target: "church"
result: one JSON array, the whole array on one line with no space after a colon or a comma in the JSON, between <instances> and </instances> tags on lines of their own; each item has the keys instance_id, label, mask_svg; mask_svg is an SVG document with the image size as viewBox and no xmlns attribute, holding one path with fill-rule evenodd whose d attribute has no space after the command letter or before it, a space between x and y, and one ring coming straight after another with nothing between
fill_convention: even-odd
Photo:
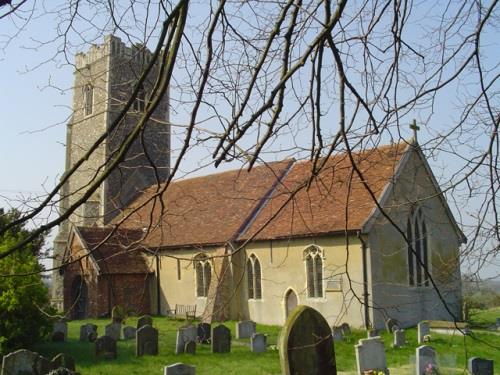
<instances>
[{"instance_id":1,"label":"church","mask_svg":"<svg viewBox=\"0 0 500 375\"><path fill-rule=\"evenodd\" d=\"M170 136L167 95L152 117L145 138L151 142L148 156L158 162L161 184L148 163L142 147L132 147L126 160L59 230L55 245L56 265L53 301L72 318L96 317L108 315L114 305L123 305L130 313L167 315L178 305L192 306L200 319L207 321L242 320L250 319L259 323L281 325L297 304L315 307L333 326L346 322L358 328L381 328L388 317L397 319L402 327L414 325L422 319L459 319L461 310L460 247L466 239L457 224L423 153L415 139L373 147L352 154L338 153L319 161L323 166L317 174L311 161L289 159L255 166L249 171L242 169L165 182L170 164L169 154ZM75 80L74 115L68 126L67 171L109 124L130 88L131 67L148 61L148 52L139 46L127 47L117 37L109 36L103 44L77 56ZM66 184L61 206L62 211L77 200L84 188L114 151L121 138L117 133L95 156L88 159ZM123 130L135 122L141 110L139 101L123 123Z\"/></svg>"}]
</instances>

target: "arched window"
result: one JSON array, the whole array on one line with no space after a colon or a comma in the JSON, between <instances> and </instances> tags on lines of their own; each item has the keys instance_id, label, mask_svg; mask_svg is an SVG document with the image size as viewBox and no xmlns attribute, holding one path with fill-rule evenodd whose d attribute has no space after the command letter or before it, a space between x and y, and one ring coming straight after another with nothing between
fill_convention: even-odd
<instances>
[{"instance_id":1,"label":"arched window","mask_svg":"<svg viewBox=\"0 0 500 375\"><path fill-rule=\"evenodd\" d=\"M83 89L84 105L84 115L87 116L92 114L93 112L93 86L90 84L86 84Z\"/></svg>"},{"instance_id":2,"label":"arched window","mask_svg":"<svg viewBox=\"0 0 500 375\"><path fill-rule=\"evenodd\" d=\"M210 284L211 280L211 263L207 256L203 254L199 254L201 255L196 256L194 260L194 264L196 277L196 297L207 297Z\"/></svg>"},{"instance_id":3,"label":"arched window","mask_svg":"<svg viewBox=\"0 0 500 375\"><path fill-rule=\"evenodd\" d=\"M257 257L253 254L247 259L247 274L248 296L249 299L262 299L261 276L261 268L260 263Z\"/></svg>"},{"instance_id":4,"label":"arched window","mask_svg":"<svg viewBox=\"0 0 500 375\"><path fill-rule=\"evenodd\" d=\"M408 264L409 286L429 286L429 279L426 270L429 271L428 237L425 219L421 208L417 208L409 217L407 221L407 234L408 242L407 246L408 260Z\"/></svg>"},{"instance_id":5,"label":"arched window","mask_svg":"<svg viewBox=\"0 0 500 375\"><path fill-rule=\"evenodd\" d=\"M135 100L132 106L134 111L139 112L143 112L145 109L145 100L146 100L144 87L141 85L138 92Z\"/></svg>"},{"instance_id":6,"label":"arched window","mask_svg":"<svg viewBox=\"0 0 500 375\"><path fill-rule=\"evenodd\" d=\"M322 253L320 249L316 246L312 246L304 251L306 270L307 286L308 298L323 298L323 262Z\"/></svg>"}]
</instances>

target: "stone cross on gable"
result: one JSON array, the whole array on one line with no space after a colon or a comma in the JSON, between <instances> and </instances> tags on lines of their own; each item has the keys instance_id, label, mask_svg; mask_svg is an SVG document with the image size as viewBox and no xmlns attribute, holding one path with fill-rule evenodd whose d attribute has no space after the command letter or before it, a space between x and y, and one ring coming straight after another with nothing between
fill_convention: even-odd
<instances>
[{"instance_id":1,"label":"stone cross on gable","mask_svg":"<svg viewBox=\"0 0 500 375\"><path fill-rule=\"evenodd\" d=\"M417 124L415 118L412 123L408 126L413 130L414 137L413 135L414 141L414 143L417 144L418 142L417 137L417 133L420 128Z\"/></svg>"}]
</instances>

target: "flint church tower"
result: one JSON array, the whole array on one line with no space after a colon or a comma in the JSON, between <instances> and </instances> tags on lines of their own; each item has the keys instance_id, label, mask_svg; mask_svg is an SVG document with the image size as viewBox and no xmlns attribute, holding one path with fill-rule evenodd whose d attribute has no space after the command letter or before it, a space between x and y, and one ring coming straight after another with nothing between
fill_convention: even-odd
<instances>
[{"instance_id":1,"label":"flint church tower","mask_svg":"<svg viewBox=\"0 0 500 375\"><path fill-rule=\"evenodd\" d=\"M88 52L76 54L73 100L73 115L67 126L66 155L66 173L78 163L85 160L71 176L61 192L60 212L63 213L86 194L88 190L116 158L123 142L140 121L158 76L158 69L154 67L140 88L137 97L126 115L93 152L88 154L98 139L110 130L130 97L144 69L150 62L152 55L143 45L126 46L117 36L107 36L103 44L92 46ZM168 176L170 164L170 145L169 100L167 92L148 121L145 128L126 154L125 158L76 211L64 222L59 226L59 231L54 243L54 267L61 265L65 252L71 226L104 226L141 192L149 186L165 180ZM52 302L58 309L63 310L63 269L56 269L53 274L52 283Z\"/></svg>"}]
</instances>

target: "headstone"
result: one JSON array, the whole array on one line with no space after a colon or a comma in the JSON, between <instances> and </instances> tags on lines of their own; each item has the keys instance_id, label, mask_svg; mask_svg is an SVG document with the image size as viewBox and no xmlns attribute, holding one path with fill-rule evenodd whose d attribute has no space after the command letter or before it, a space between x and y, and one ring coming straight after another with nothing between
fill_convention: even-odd
<instances>
[{"instance_id":1,"label":"headstone","mask_svg":"<svg viewBox=\"0 0 500 375\"><path fill-rule=\"evenodd\" d=\"M95 346L96 352L95 350L96 357L102 357L106 359L117 359L117 347L116 340L109 336L105 335L104 336L98 337L95 342Z\"/></svg>"},{"instance_id":2,"label":"headstone","mask_svg":"<svg viewBox=\"0 0 500 375\"><path fill-rule=\"evenodd\" d=\"M393 332L393 348L400 348L405 346L406 344L405 331L402 329L398 329Z\"/></svg>"},{"instance_id":3,"label":"headstone","mask_svg":"<svg viewBox=\"0 0 500 375\"><path fill-rule=\"evenodd\" d=\"M287 375L298 374L328 374L337 375L335 357L334 346L331 329L323 316L317 311L310 307L302 305L298 305L290 314L283 328L279 341L280 360L282 373Z\"/></svg>"},{"instance_id":4,"label":"headstone","mask_svg":"<svg viewBox=\"0 0 500 375\"><path fill-rule=\"evenodd\" d=\"M343 323L340 327L342 331L343 336L346 336L351 334L351 330L349 324L347 323Z\"/></svg>"},{"instance_id":5,"label":"headstone","mask_svg":"<svg viewBox=\"0 0 500 375\"><path fill-rule=\"evenodd\" d=\"M188 325L186 326L180 327L177 332L176 341L176 348L175 353L178 354L184 353L186 343L190 341L196 341L198 335L198 331L196 327L193 325Z\"/></svg>"},{"instance_id":6,"label":"headstone","mask_svg":"<svg viewBox=\"0 0 500 375\"><path fill-rule=\"evenodd\" d=\"M47 375L80 375L75 372L69 369L63 367L59 367L59 368L53 370L48 373Z\"/></svg>"},{"instance_id":7,"label":"headstone","mask_svg":"<svg viewBox=\"0 0 500 375\"><path fill-rule=\"evenodd\" d=\"M93 332L88 333L88 341L93 343L97 340L98 336L96 331L91 331Z\"/></svg>"},{"instance_id":8,"label":"headstone","mask_svg":"<svg viewBox=\"0 0 500 375\"><path fill-rule=\"evenodd\" d=\"M333 341L336 342L343 341L343 335L341 327L335 326L333 326L332 329L332 333Z\"/></svg>"},{"instance_id":9,"label":"headstone","mask_svg":"<svg viewBox=\"0 0 500 375\"><path fill-rule=\"evenodd\" d=\"M211 325L208 323L199 323L197 327L197 341L200 343L204 344L208 344L210 343L211 335Z\"/></svg>"},{"instance_id":10,"label":"headstone","mask_svg":"<svg viewBox=\"0 0 500 375\"><path fill-rule=\"evenodd\" d=\"M212 353L225 353L230 352L231 346L231 334L230 329L221 324L212 329L211 335L212 339L211 345Z\"/></svg>"},{"instance_id":11,"label":"headstone","mask_svg":"<svg viewBox=\"0 0 500 375\"><path fill-rule=\"evenodd\" d=\"M196 342L194 341L188 341L185 345L184 349L184 353L189 354L193 354L193 356L196 352Z\"/></svg>"},{"instance_id":12,"label":"headstone","mask_svg":"<svg viewBox=\"0 0 500 375\"><path fill-rule=\"evenodd\" d=\"M113 307L111 313L112 322L115 323L123 323L123 322L125 319L126 314L124 309L122 306L118 305L117 305Z\"/></svg>"},{"instance_id":13,"label":"headstone","mask_svg":"<svg viewBox=\"0 0 500 375\"><path fill-rule=\"evenodd\" d=\"M65 341L67 337L67 333L68 329L67 326L67 322L61 321L57 322L55 322L53 328L52 341Z\"/></svg>"},{"instance_id":14,"label":"headstone","mask_svg":"<svg viewBox=\"0 0 500 375\"><path fill-rule=\"evenodd\" d=\"M1 372L2 375L13 375L36 374L45 374L49 372L51 368L50 362L39 354L25 349L22 349L15 351L8 354L3 357Z\"/></svg>"},{"instance_id":15,"label":"headstone","mask_svg":"<svg viewBox=\"0 0 500 375\"><path fill-rule=\"evenodd\" d=\"M248 320L249 321L241 321L236 323L236 337L237 339L250 338L255 332L256 334L256 323L252 321Z\"/></svg>"},{"instance_id":16,"label":"headstone","mask_svg":"<svg viewBox=\"0 0 500 375\"><path fill-rule=\"evenodd\" d=\"M473 357L468 359L468 370L471 375L493 375L494 373L494 361L492 360L484 359L476 357Z\"/></svg>"},{"instance_id":17,"label":"headstone","mask_svg":"<svg viewBox=\"0 0 500 375\"><path fill-rule=\"evenodd\" d=\"M55 369L60 368L65 368L72 371L75 371L75 361L73 357L69 355L62 353L60 353L54 357L51 361L51 367Z\"/></svg>"},{"instance_id":18,"label":"headstone","mask_svg":"<svg viewBox=\"0 0 500 375\"><path fill-rule=\"evenodd\" d=\"M267 335L259 333L256 333L251 336L250 340L250 344L251 350L254 353L262 353L266 351L267 347Z\"/></svg>"},{"instance_id":19,"label":"headstone","mask_svg":"<svg viewBox=\"0 0 500 375\"><path fill-rule=\"evenodd\" d=\"M149 325L145 325L138 329L136 333L136 356L149 355L158 355L158 330Z\"/></svg>"},{"instance_id":20,"label":"headstone","mask_svg":"<svg viewBox=\"0 0 500 375\"><path fill-rule=\"evenodd\" d=\"M500 327L500 318L496 318L496 326L499 327Z\"/></svg>"},{"instance_id":21,"label":"headstone","mask_svg":"<svg viewBox=\"0 0 500 375\"><path fill-rule=\"evenodd\" d=\"M376 373L381 372L388 373L385 351L383 342L378 336L373 338L361 339L355 347L358 374L364 374L365 371L376 370Z\"/></svg>"},{"instance_id":22,"label":"headstone","mask_svg":"<svg viewBox=\"0 0 500 375\"><path fill-rule=\"evenodd\" d=\"M54 342L63 342L65 341L65 337L64 332L60 331L57 331L52 333L51 340Z\"/></svg>"},{"instance_id":23,"label":"headstone","mask_svg":"<svg viewBox=\"0 0 500 375\"><path fill-rule=\"evenodd\" d=\"M196 367L181 363L175 363L164 368L164 375L195 375L195 371Z\"/></svg>"},{"instance_id":24,"label":"headstone","mask_svg":"<svg viewBox=\"0 0 500 375\"><path fill-rule=\"evenodd\" d=\"M367 331L367 337L370 338L376 337L380 336L379 331L376 329L371 329Z\"/></svg>"},{"instance_id":25,"label":"headstone","mask_svg":"<svg viewBox=\"0 0 500 375\"><path fill-rule=\"evenodd\" d=\"M148 325L152 326L153 325L153 321L152 317L148 315L140 316L137 322L137 329L141 328L143 326Z\"/></svg>"},{"instance_id":26,"label":"headstone","mask_svg":"<svg viewBox=\"0 0 500 375\"><path fill-rule=\"evenodd\" d=\"M121 336L121 323L111 323L105 326L105 335L110 337L114 339L116 341L120 340Z\"/></svg>"},{"instance_id":27,"label":"headstone","mask_svg":"<svg viewBox=\"0 0 500 375\"><path fill-rule=\"evenodd\" d=\"M88 323L87 324L81 325L80 328L80 341L90 341L90 333L95 332L97 338L97 325L96 325Z\"/></svg>"},{"instance_id":28,"label":"headstone","mask_svg":"<svg viewBox=\"0 0 500 375\"><path fill-rule=\"evenodd\" d=\"M430 327L428 322L422 322L418 323L418 344L420 344L424 343L424 336L426 336L430 334Z\"/></svg>"},{"instance_id":29,"label":"headstone","mask_svg":"<svg viewBox=\"0 0 500 375\"><path fill-rule=\"evenodd\" d=\"M131 326L127 326L123 328L123 336L125 340L134 339L136 338L136 328Z\"/></svg>"},{"instance_id":30,"label":"headstone","mask_svg":"<svg viewBox=\"0 0 500 375\"><path fill-rule=\"evenodd\" d=\"M433 369L437 373L438 370L436 358L436 353L433 347L425 345L416 348L416 375L422 375L432 373Z\"/></svg>"},{"instance_id":31,"label":"headstone","mask_svg":"<svg viewBox=\"0 0 500 375\"><path fill-rule=\"evenodd\" d=\"M387 332L391 333L395 331L395 330L399 328L399 322L395 319L389 318L385 321L385 325Z\"/></svg>"}]
</instances>

